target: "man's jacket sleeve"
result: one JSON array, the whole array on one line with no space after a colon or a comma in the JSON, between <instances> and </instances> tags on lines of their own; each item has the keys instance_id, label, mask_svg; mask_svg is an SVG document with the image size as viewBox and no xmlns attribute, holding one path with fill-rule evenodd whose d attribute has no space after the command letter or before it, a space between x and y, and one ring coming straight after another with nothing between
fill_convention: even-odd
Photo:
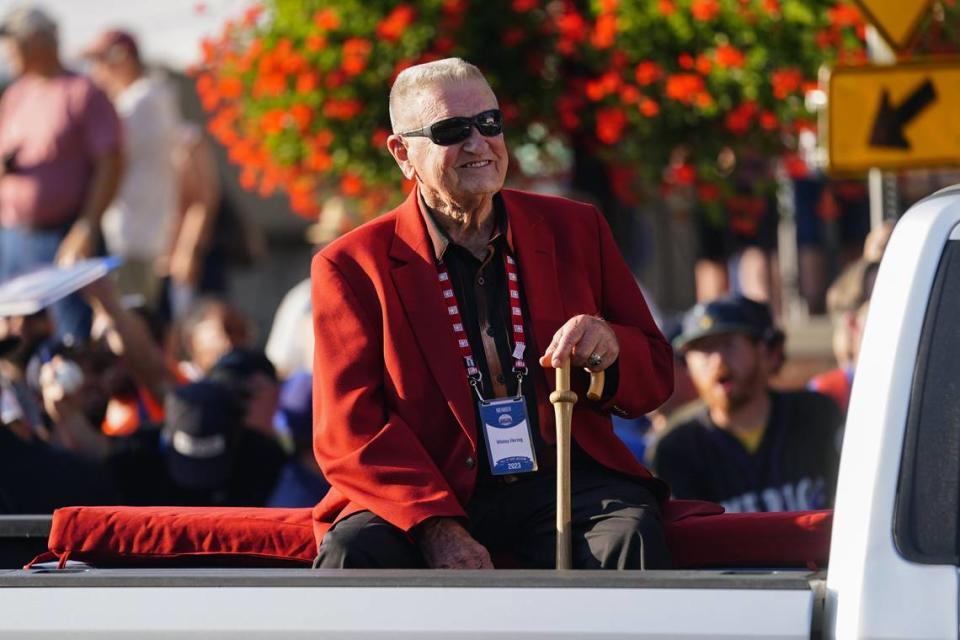
<instances>
[{"instance_id":1,"label":"man's jacket sleeve","mask_svg":"<svg viewBox=\"0 0 960 640\"><path fill-rule=\"evenodd\" d=\"M327 480L348 499L406 531L428 518L438 516L467 517L445 478L410 426L389 409L385 390L382 325L378 301L372 293L361 301L335 264L322 254L314 258L312 270L314 339L314 452Z\"/></svg>"},{"instance_id":2,"label":"man's jacket sleeve","mask_svg":"<svg viewBox=\"0 0 960 640\"><path fill-rule=\"evenodd\" d=\"M642 294L614 239L608 223L598 211L594 210L598 229L599 246L597 255L601 266L599 290L601 315L605 318L616 334L619 344L618 374L619 380L616 391L603 405L606 409L623 416L635 417L652 411L669 398L673 390L673 353L671 347L655 324Z\"/></svg>"}]
</instances>

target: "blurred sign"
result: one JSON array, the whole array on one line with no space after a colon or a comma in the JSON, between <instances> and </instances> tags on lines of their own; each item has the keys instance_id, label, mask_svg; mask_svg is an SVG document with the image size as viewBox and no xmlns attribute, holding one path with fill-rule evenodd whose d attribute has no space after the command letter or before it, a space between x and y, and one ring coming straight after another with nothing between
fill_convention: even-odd
<instances>
[{"instance_id":1,"label":"blurred sign","mask_svg":"<svg viewBox=\"0 0 960 640\"><path fill-rule=\"evenodd\" d=\"M874 25L883 37L894 50L903 50L908 46L913 37L922 18L929 12L933 0L854 0L866 16L870 23Z\"/></svg>"},{"instance_id":2,"label":"blurred sign","mask_svg":"<svg viewBox=\"0 0 960 640\"><path fill-rule=\"evenodd\" d=\"M30 315L98 280L117 267L122 262L119 258L111 256L84 260L70 266L46 265L6 281L0 284L0 317Z\"/></svg>"},{"instance_id":3,"label":"blurred sign","mask_svg":"<svg viewBox=\"0 0 960 640\"><path fill-rule=\"evenodd\" d=\"M832 172L859 172L872 168L893 169L915 167L933 167L960 163L960 59L934 62L883 66L837 68L830 74L827 119L829 167Z\"/></svg>"}]
</instances>

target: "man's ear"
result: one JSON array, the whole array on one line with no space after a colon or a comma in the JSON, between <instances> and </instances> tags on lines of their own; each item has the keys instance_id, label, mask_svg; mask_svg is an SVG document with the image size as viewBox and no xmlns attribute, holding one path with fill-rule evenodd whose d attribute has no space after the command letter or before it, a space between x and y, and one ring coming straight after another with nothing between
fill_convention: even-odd
<instances>
[{"instance_id":1,"label":"man's ear","mask_svg":"<svg viewBox=\"0 0 960 640\"><path fill-rule=\"evenodd\" d=\"M415 178L415 170L409 158L409 151L401 136L394 134L388 137L387 142L387 146L390 153L394 158L407 180L411 180Z\"/></svg>"}]
</instances>

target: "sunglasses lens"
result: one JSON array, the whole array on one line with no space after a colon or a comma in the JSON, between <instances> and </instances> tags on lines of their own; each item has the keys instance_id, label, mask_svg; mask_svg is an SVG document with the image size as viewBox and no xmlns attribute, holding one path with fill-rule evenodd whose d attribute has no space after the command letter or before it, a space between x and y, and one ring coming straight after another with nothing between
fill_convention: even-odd
<instances>
[{"instance_id":1,"label":"sunglasses lens","mask_svg":"<svg viewBox=\"0 0 960 640\"><path fill-rule=\"evenodd\" d=\"M457 117L459 118L452 118L436 123L431 126L431 138L434 143L443 146L447 146L459 143L465 140L470 136L471 128L471 121L467 118Z\"/></svg>"},{"instance_id":2,"label":"sunglasses lens","mask_svg":"<svg viewBox=\"0 0 960 640\"><path fill-rule=\"evenodd\" d=\"M491 110L478 114L475 118L475 123L479 132L484 136L489 137L499 135L502 131L502 116L500 110Z\"/></svg>"}]
</instances>

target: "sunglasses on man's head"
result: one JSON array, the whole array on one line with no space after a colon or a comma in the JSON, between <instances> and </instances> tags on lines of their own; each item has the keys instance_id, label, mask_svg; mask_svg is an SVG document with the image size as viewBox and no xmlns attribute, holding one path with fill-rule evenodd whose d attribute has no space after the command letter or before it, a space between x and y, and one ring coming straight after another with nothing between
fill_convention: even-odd
<instances>
[{"instance_id":1,"label":"sunglasses on man's head","mask_svg":"<svg viewBox=\"0 0 960 640\"><path fill-rule=\"evenodd\" d=\"M401 137L429 137L433 143L442 146L448 146L462 142L470 137L472 127L476 127L479 133L487 138L502 134L502 112L498 109L491 109L469 117L454 117L442 120L416 130L400 133Z\"/></svg>"}]
</instances>

